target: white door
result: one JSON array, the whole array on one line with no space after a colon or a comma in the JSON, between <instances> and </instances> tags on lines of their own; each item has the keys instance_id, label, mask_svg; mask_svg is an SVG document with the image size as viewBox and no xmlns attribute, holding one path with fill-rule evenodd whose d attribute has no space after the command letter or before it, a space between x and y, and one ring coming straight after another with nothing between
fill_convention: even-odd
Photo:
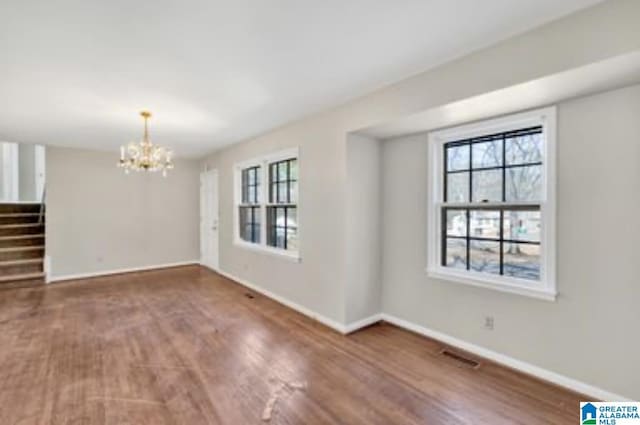
<instances>
[{"instance_id":1,"label":"white door","mask_svg":"<svg viewBox=\"0 0 640 425\"><path fill-rule=\"evenodd\" d=\"M201 263L205 266L217 270L219 265L218 250L218 239L219 241L218 228L219 211L218 204L218 175L217 170L211 170L201 173L200 192L201 206L200 229L201 253Z\"/></svg>"}]
</instances>

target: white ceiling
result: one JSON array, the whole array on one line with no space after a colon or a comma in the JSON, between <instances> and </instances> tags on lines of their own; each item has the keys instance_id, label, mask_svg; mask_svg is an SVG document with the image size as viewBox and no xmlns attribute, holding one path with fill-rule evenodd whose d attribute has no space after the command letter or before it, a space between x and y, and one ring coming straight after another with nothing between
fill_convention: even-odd
<instances>
[{"instance_id":1,"label":"white ceiling","mask_svg":"<svg viewBox=\"0 0 640 425\"><path fill-rule=\"evenodd\" d=\"M446 61L595 3L600 0L173 0L1 0L0 5L0 140L68 146L115 151L119 145L140 137L142 127L137 112L146 107L154 112L150 133L153 141L172 147L178 156L196 157L322 109L333 106Z\"/></svg>"}]
</instances>

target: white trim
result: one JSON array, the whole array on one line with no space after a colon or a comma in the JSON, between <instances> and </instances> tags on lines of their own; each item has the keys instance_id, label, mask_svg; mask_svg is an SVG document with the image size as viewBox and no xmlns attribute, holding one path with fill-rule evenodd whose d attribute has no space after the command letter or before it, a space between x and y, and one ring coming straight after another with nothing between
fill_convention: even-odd
<instances>
[{"instance_id":1,"label":"white trim","mask_svg":"<svg viewBox=\"0 0 640 425\"><path fill-rule=\"evenodd\" d=\"M43 268L45 275L45 283L47 284L51 282L51 277L50 279L51 271L51 257L45 253L44 261L43 264Z\"/></svg>"},{"instance_id":2,"label":"white trim","mask_svg":"<svg viewBox=\"0 0 640 425\"><path fill-rule=\"evenodd\" d=\"M70 280L85 279L105 276L117 274L122 274L146 271L192 265L200 265L200 260L192 260L190 261L185 261L179 262L137 267L118 269L84 273L55 276L48 277L48 282L56 282Z\"/></svg>"},{"instance_id":3,"label":"white trim","mask_svg":"<svg viewBox=\"0 0 640 425\"><path fill-rule=\"evenodd\" d=\"M556 106L544 108L429 133L429 168L427 204L427 272L430 277L521 295L528 296L549 301L555 301L557 293L556 270L555 223L556 217L556 193L555 189L556 175ZM543 165L543 191L540 209L542 228L540 237L541 255L541 274L539 283L508 277L454 270L441 265L440 231L442 220L440 207L443 198L442 169L442 154L443 144L451 140L458 140L487 134L514 130L542 124L545 137Z\"/></svg>"},{"instance_id":4,"label":"white trim","mask_svg":"<svg viewBox=\"0 0 640 425\"><path fill-rule=\"evenodd\" d=\"M358 330L376 323L382 320L381 314L375 314L371 316L346 325L322 315L310 309L279 295L272 292L246 280L219 269L213 271L235 282L253 290L265 296L314 320L319 322L332 329L344 335L352 333Z\"/></svg>"},{"instance_id":5,"label":"white trim","mask_svg":"<svg viewBox=\"0 0 640 425\"><path fill-rule=\"evenodd\" d=\"M405 329L479 356L505 366L587 396L606 401L633 401L628 398L577 380L510 357L477 345L464 341L441 332L421 326L389 314L383 313L381 316L381 320Z\"/></svg>"},{"instance_id":6,"label":"white trim","mask_svg":"<svg viewBox=\"0 0 640 425\"><path fill-rule=\"evenodd\" d=\"M347 327L339 322L329 318L288 299L241 278L240 278L220 269L215 272L233 281L259 293L273 300L327 326L332 329L342 334L347 333Z\"/></svg>"},{"instance_id":7,"label":"white trim","mask_svg":"<svg viewBox=\"0 0 640 425\"><path fill-rule=\"evenodd\" d=\"M238 238L237 240L234 240L234 245L242 248L279 257L285 260L297 263L301 263L301 259L298 252L279 249L267 246L261 244L251 243Z\"/></svg>"},{"instance_id":8,"label":"white trim","mask_svg":"<svg viewBox=\"0 0 640 425\"><path fill-rule=\"evenodd\" d=\"M299 147L295 147L269 154L235 163L233 166L233 194L234 198L233 225L233 242L235 246L278 256L282 258L296 262L301 262L300 250L302 237L301 235L300 192L300 162ZM298 180L296 197L297 201L296 205L298 213L297 219L298 245L298 251L291 251L268 246L267 243L267 206L269 206L267 196L269 184L268 179L268 172L269 164L294 157L298 162ZM241 170L255 166L260 167L260 183L258 193L258 203L254 206L259 207L261 223L260 230L260 243L255 243L247 242L240 238L239 231L239 218L238 209L241 204Z\"/></svg>"},{"instance_id":9,"label":"white trim","mask_svg":"<svg viewBox=\"0 0 640 425\"><path fill-rule=\"evenodd\" d=\"M463 270L450 269L440 266L435 266L432 270L425 269L429 277L478 287L491 289L512 294L522 295L549 301L556 301L557 293L553 290L549 290L531 285L531 281L503 276L496 276L478 272Z\"/></svg>"},{"instance_id":10,"label":"white trim","mask_svg":"<svg viewBox=\"0 0 640 425\"><path fill-rule=\"evenodd\" d=\"M44 192L46 181L46 151L44 145L34 145L34 151L35 159L34 161L35 167L34 174L35 172L36 199L40 202L44 202Z\"/></svg>"},{"instance_id":11,"label":"white trim","mask_svg":"<svg viewBox=\"0 0 640 425\"><path fill-rule=\"evenodd\" d=\"M344 331L341 333L349 334L379 322L382 320L382 315L379 313L371 316L343 326Z\"/></svg>"}]
</instances>

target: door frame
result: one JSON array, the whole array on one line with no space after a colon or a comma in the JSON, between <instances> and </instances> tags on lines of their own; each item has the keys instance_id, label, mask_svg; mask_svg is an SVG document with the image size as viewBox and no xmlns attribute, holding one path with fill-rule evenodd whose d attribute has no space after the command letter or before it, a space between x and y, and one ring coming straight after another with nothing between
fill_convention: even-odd
<instances>
[{"instance_id":1,"label":"door frame","mask_svg":"<svg viewBox=\"0 0 640 425\"><path fill-rule=\"evenodd\" d=\"M202 265L216 271L219 269L219 241L220 237L219 232L219 198L219 174L217 169L210 169L205 171L201 172L200 177L200 261ZM208 256L211 258L205 258L205 250L204 248L206 243L211 243L215 248L215 254ZM211 208L218 211L210 211L209 214L212 217L207 216L207 204L205 201L205 196L210 196L213 198L214 194L216 199L211 199ZM211 230L207 226L213 226L217 232L217 237L215 242L207 241ZM214 186L214 191L206 190L210 183ZM211 223L205 223L206 219L210 219ZM213 208L215 206L218 208Z\"/></svg>"}]
</instances>

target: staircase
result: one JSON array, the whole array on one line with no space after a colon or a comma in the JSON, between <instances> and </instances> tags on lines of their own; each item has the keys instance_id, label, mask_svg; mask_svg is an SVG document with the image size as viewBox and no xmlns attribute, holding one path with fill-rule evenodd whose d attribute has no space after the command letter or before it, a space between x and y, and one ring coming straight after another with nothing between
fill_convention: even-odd
<instances>
[{"instance_id":1,"label":"staircase","mask_svg":"<svg viewBox=\"0 0 640 425\"><path fill-rule=\"evenodd\" d=\"M27 286L45 284L44 266L45 238L44 208L41 209L41 204L0 204L0 288Z\"/></svg>"}]
</instances>

